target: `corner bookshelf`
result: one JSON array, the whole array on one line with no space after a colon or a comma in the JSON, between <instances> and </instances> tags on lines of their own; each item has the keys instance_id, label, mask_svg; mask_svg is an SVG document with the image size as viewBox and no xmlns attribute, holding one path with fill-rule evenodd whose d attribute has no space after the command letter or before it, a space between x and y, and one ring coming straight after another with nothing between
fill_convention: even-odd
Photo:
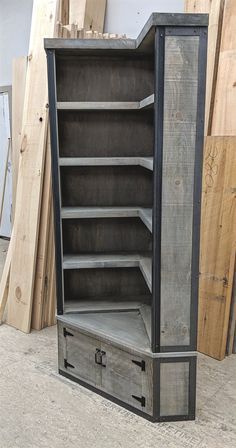
<instances>
[{"instance_id":1,"label":"corner bookshelf","mask_svg":"<svg viewBox=\"0 0 236 448\"><path fill-rule=\"evenodd\" d=\"M57 301L60 373L153 421L193 419L195 415L197 310L202 148L203 142L206 51L208 16L193 14L159 14L153 13L137 39L103 40L45 39L45 47L47 52L56 246Z\"/></svg>"}]
</instances>

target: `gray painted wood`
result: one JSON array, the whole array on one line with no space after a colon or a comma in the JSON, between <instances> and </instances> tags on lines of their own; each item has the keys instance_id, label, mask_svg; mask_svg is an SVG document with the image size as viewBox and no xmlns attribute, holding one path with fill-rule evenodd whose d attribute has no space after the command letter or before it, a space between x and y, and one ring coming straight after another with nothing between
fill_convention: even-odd
<instances>
[{"instance_id":1,"label":"gray painted wood","mask_svg":"<svg viewBox=\"0 0 236 448\"><path fill-rule=\"evenodd\" d=\"M54 39L50 38L44 39L44 47L47 49L62 49L60 48L76 50L74 49L93 50L93 49L100 50L130 50L132 51L140 47L146 49L146 52L153 52L153 47L149 45L145 48L145 40L148 39L150 34L155 26L177 26L184 27L193 26L208 27L208 14L187 14L175 13L177 14L169 13L152 13L136 40L134 39L85 39L81 40L77 39ZM153 42L153 38L151 42Z\"/></svg>"},{"instance_id":2,"label":"gray painted wood","mask_svg":"<svg viewBox=\"0 0 236 448\"><path fill-rule=\"evenodd\" d=\"M98 300L117 301L141 300L143 301L146 296L146 301L150 303L151 297L148 287L139 267L125 268L121 268L75 269L72 270L68 269L64 270L65 300L65 304L69 301L74 301L76 302L82 300L93 301Z\"/></svg>"},{"instance_id":3,"label":"gray painted wood","mask_svg":"<svg viewBox=\"0 0 236 448\"><path fill-rule=\"evenodd\" d=\"M107 111L78 111L66 111L58 110L58 117L59 147L59 153L60 157L91 157L95 158L102 157L106 158L109 157L153 157L154 136L153 125L153 111L148 109L120 111L119 110Z\"/></svg>"},{"instance_id":4,"label":"gray painted wood","mask_svg":"<svg viewBox=\"0 0 236 448\"><path fill-rule=\"evenodd\" d=\"M105 167L61 167L61 181L62 207L87 206L105 207L128 206L137 206L141 208L150 208L152 205L152 173L148 170L142 168L138 166L120 167L113 167L107 166Z\"/></svg>"},{"instance_id":5,"label":"gray painted wood","mask_svg":"<svg viewBox=\"0 0 236 448\"><path fill-rule=\"evenodd\" d=\"M101 157L97 158L85 157L68 157L66 158L60 158L59 161L60 166L134 166L138 165L146 168L153 171L153 158L149 157Z\"/></svg>"},{"instance_id":6,"label":"gray painted wood","mask_svg":"<svg viewBox=\"0 0 236 448\"><path fill-rule=\"evenodd\" d=\"M57 98L60 103L73 101L82 102L131 102L138 105L141 100L153 94L154 90L154 61L152 57L144 55L141 59L139 55L128 53L129 54L97 55L98 54L79 56L70 54L69 57L65 53L58 55L56 59L57 79ZM139 81L142 77L142 82Z\"/></svg>"},{"instance_id":7,"label":"gray painted wood","mask_svg":"<svg viewBox=\"0 0 236 448\"><path fill-rule=\"evenodd\" d=\"M77 219L63 220L62 225L62 229L64 253L73 254L82 253L80 254L113 253L151 252L152 248L152 240L150 231L148 229L138 217L127 217L120 219L115 218L83 219L79 220Z\"/></svg>"},{"instance_id":8,"label":"gray painted wood","mask_svg":"<svg viewBox=\"0 0 236 448\"><path fill-rule=\"evenodd\" d=\"M140 304L139 309L141 315L146 329L147 334L149 338L151 344L151 341L151 306L149 305L144 304Z\"/></svg>"},{"instance_id":9,"label":"gray painted wood","mask_svg":"<svg viewBox=\"0 0 236 448\"><path fill-rule=\"evenodd\" d=\"M57 102L57 109L60 110L102 110L138 110L146 108L154 104L154 93L140 101L132 102L127 102L103 101L99 102L89 101L83 101L79 102L73 101L61 102Z\"/></svg>"},{"instance_id":10,"label":"gray painted wood","mask_svg":"<svg viewBox=\"0 0 236 448\"><path fill-rule=\"evenodd\" d=\"M73 313L64 315L63 320L75 325L80 329L84 329L96 336L104 336L109 341L115 341L118 343L127 347L136 347L136 349L145 350L150 350L150 343L143 320L139 311L135 310L136 311L110 312L102 313L104 312L84 313Z\"/></svg>"},{"instance_id":11,"label":"gray painted wood","mask_svg":"<svg viewBox=\"0 0 236 448\"><path fill-rule=\"evenodd\" d=\"M112 218L140 217L149 230L152 231L152 209L145 208L131 207L65 207L61 209L61 215L62 219L73 219Z\"/></svg>"},{"instance_id":12,"label":"gray painted wood","mask_svg":"<svg viewBox=\"0 0 236 448\"><path fill-rule=\"evenodd\" d=\"M68 335L65 339L66 349L66 358L69 363L75 367L68 367L65 369L67 372L77 376L81 379L92 385L97 387L101 386L102 376L101 367L94 362L96 349L100 349L101 345L100 341L92 337L86 336L78 332L70 330L68 330L73 336Z\"/></svg>"},{"instance_id":13,"label":"gray painted wood","mask_svg":"<svg viewBox=\"0 0 236 448\"><path fill-rule=\"evenodd\" d=\"M189 362L174 362L169 363L161 362L160 367L160 416L169 416L188 415L189 411L188 409L189 389Z\"/></svg>"},{"instance_id":14,"label":"gray painted wood","mask_svg":"<svg viewBox=\"0 0 236 448\"><path fill-rule=\"evenodd\" d=\"M166 37L165 52L164 112L164 122L162 200L161 268L161 346L189 345L190 341L190 317L191 283L192 228L193 210L193 196L196 128L197 99L198 55L199 38L195 36L191 37L184 36L174 37Z\"/></svg>"},{"instance_id":15,"label":"gray painted wood","mask_svg":"<svg viewBox=\"0 0 236 448\"><path fill-rule=\"evenodd\" d=\"M130 268L139 267L142 273L150 291L152 290L152 262L149 257L136 254L87 254L83 255L64 255L63 262L63 270L71 269L69 270L78 269L91 269L116 268Z\"/></svg>"},{"instance_id":16,"label":"gray painted wood","mask_svg":"<svg viewBox=\"0 0 236 448\"><path fill-rule=\"evenodd\" d=\"M134 297L134 299L132 302L127 296L127 300L113 300L111 298L104 300L99 299L95 300L88 300L66 301L64 311L66 313L73 313L77 312L82 313L95 312L99 311L100 312L114 311L135 310L139 310L142 305L142 301L137 301L137 297Z\"/></svg>"}]
</instances>

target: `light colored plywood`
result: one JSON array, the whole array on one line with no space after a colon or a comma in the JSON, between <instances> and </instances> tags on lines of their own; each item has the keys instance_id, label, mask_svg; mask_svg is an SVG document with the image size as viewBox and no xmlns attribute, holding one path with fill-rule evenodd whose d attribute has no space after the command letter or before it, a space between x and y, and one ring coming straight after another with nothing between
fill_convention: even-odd
<instances>
[{"instance_id":1,"label":"light colored plywood","mask_svg":"<svg viewBox=\"0 0 236 448\"><path fill-rule=\"evenodd\" d=\"M203 172L202 212L201 223L200 275L199 294L199 303L198 350L217 359L223 359L225 355L231 297L228 292L231 287L230 274L230 258L236 237L236 211L235 202L236 180L236 137L206 137Z\"/></svg>"},{"instance_id":2,"label":"light colored plywood","mask_svg":"<svg viewBox=\"0 0 236 448\"><path fill-rule=\"evenodd\" d=\"M21 131L22 133L22 119L24 104L25 86L27 67L27 58L28 57L24 56L19 58L13 59L12 78L12 181L13 179L12 188L12 215L14 220L15 205L16 193L18 174L20 151L21 144L22 138Z\"/></svg>"},{"instance_id":3,"label":"light colored plywood","mask_svg":"<svg viewBox=\"0 0 236 448\"><path fill-rule=\"evenodd\" d=\"M225 0L220 51L219 60L219 65L216 85L214 107L211 134L216 136L219 135L223 136L226 135L236 135L236 121L235 117L236 103L236 80L235 76L236 70L236 35L235 31L236 15L236 4L235 0Z\"/></svg>"},{"instance_id":4,"label":"light colored plywood","mask_svg":"<svg viewBox=\"0 0 236 448\"><path fill-rule=\"evenodd\" d=\"M57 0L38 0L34 5L32 19L30 43L30 54L28 58L28 65L26 79L26 87L23 117L21 153L18 177L14 228L11 271L9 290L8 323L13 326L27 333L30 331L33 296L39 222L43 174L43 164L45 152L48 120L47 97L47 81L46 58L43 43L44 37L53 37L55 28L57 9Z\"/></svg>"}]
</instances>

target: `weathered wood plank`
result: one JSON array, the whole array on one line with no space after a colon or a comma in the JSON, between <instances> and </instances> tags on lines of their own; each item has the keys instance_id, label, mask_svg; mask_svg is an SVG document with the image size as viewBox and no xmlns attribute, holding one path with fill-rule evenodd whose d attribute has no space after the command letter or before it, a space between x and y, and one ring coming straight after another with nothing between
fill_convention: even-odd
<instances>
[{"instance_id":1,"label":"weathered wood plank","mask_svg":"<svg viewBox=\"0 0 236 448\"><path fill-rule=\"evenodd\" d=\"M79 29L91 30L103 33L106 5L106 0L70 0L69 9L69 24L77 23Z\"/></svg>"},{"instance_id":2,"label":"weathered wood plank","mask_svg":"<svg viewBox=\"0 0 236 448\"><path fill-rule=\"evenodd\" d=\"M198 344L198 350L217 359L223 359L225 355L231 297L226 294L230 286L229 272L230 268L230 257L236 238L235 176L236 170L236 137L206 137L203 171L203 183L201 229L200 270Z\"/></svg>"},{"instance_id":3,"label":"weathered wood plank","mask_svg":"<svg viewBox=\"0 0 236 448\"><path fill-rule=\"evenodd\" d=\"M163 141L163 165L162 198L161 266L161 346L189 345L190 341L191 272L193 206L194 176L196 125L197 103L198 57L199 37L183 37L166 37L165 54L164 110ZM180 134L185 137L179 138Z\"/></svg>"},{"instance_id":4,"label":"weathered wood plank","mask_svg":"<svg viewBox=\"0 0 236 448\"><path fill-rule=\"evenodd\" d=\"M189 397L189 362L181 362L169 363L161 362L160 367L160 416L167 416L188 415L189 411L188 407Z\"/></svg>"}]
</instances>

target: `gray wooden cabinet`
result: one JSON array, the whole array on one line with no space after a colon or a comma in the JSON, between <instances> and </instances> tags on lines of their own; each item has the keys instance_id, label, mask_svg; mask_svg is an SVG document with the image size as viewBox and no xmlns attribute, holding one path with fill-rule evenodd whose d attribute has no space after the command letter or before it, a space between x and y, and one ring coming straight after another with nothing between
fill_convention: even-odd
<instances>
[{"instance_id":1,"label":"gray wooden cabinet","mask_svg":"<svg viewBox=\"0 0 236 448\"><path fill-rule=\"evenodd\" d=\"M60 373L154 421L193 419L195 415L197 318L200 211L207 33L208 16L192 14L159 14L153 13L137 39L103 40L45 39L45 47L47 52L56 246L57 301Z\"/></svg>"}]
</instances>

